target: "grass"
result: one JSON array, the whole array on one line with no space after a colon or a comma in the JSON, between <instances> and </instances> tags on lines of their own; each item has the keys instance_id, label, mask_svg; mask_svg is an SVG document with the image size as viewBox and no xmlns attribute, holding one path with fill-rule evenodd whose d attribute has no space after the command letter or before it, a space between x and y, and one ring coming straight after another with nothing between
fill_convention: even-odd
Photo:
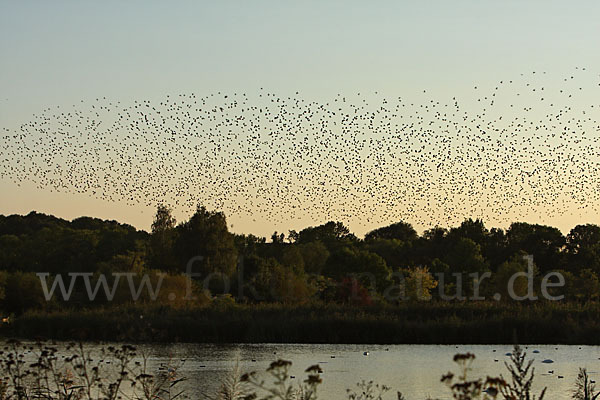
<instances>
[{"instance_id":1,"label":"grass","mask_svg":"<svg viewBox=\"0 0 600 400\"><path fill-rule=\"evenodd\" d=\"M191 342L240 343L266 342L293 343L452 344L485 344L512 343L516 336L521 343L554 344L600 344L600 304L587 305L544 303L526 305L489 303L442 303L430 302L392 306L382 305L362 308L337 305L288 306L278 305L237 305L188 309L174 309L163 306L134 305L116 308L104 308L42 312L29 312L12 319L10 324L3 324L0 335L27 338L43 337L65 340L101 340L147 342Z\"/></svg>"}]
</instances>

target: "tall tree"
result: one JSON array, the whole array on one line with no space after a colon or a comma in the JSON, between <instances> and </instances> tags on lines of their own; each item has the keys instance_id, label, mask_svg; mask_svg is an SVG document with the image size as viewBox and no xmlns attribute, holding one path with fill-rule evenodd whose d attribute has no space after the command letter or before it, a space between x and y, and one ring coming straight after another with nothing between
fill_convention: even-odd
<instances>
[{"instance_id":1,"label":"tall tree","mask_svg":"<svg viewBox=\"0 0 600 400\"><path fill-rule=\"evenodd\" d=\"M588 268L600 274L600 226L589 224L584 225L578 225L572 229L566 238L567 264L571 270L577 271Z\"/></svg>"},{"instance_id":2,"label":"tall tree","mask_svg":"<svg viewBox=\"0 0 600 400\"><path fill-rule=\"evenodd\" d=\"M183 270L194 257L201 256L192 266L194 272L206 274L218 272L230 277L235 270L237 263L237 252L234 242L234 235L228 231L225 215L221 212L208 211L204 206L198 206L193 216L187 221L178 225L176 229L178 235L175 246L176 253Z\"/></svg>"},{"instance_id":3,"label":"tall tree","mask_svg":"<svg viewBox=\"0 0 600 400\"><path fill-rule=\"evenodd\" d=\"M548 226L520 222L511 224L507 232L507 243L510 254L514 254L520 251L524 251L534 256L534 261L542 273L550 270L559 268L562 263L562 251L566 243L565 238L560 231L556 228Z\"/></svg>"},{"instance_id":4,"label":"tall tree","mask_svg":"<svg viewBox=\"0 0 600 400\"><path fill-rule=\"evenodd\" d=\"M297 234L297 243L307 243L316 241L320 241L327 245L333 244L340 241L344 242L357 240L356 236L350 232L348 228L340 222L331 221L315 227L309 227L304 229Z\"/></svg>"},{"instance_id":5,"label":"tall tree","mask_svg":"<svg viewBox=\"0 0 600 400\"><path fill-rule=\"evenodd\" d=\"M151 227L152 231L150 240L149 259L149 264L151 268L163 270L172 271L179 269L176 258L174 255L174 246L177 234L175 228L176 220L172 215L172 210L168 207L161 204L157 208L154 220Z\"/></svg>"},{"instance_id":6,"label":"tall tree","mask_svg":"<svg viewBox=\"0 0 600 400\"><path fill-rule=\"evenodd\" d=\"M488 266L482 255L480 246L470 239L461 237L456 239L449 239L447 254L443 257L443 261L450 266L450 271L455 272L470 273L477 272L481 273L487 271Z\"/></svg>"},{"instance_id":7,"label":"tall tree","mask_svg":"<svg viewBox=\"0 0 600 400\"><path fill-rule=\"evenodd\" d=\"M410 223L402 222L398 222L388 226L376 229L369 232L365 235L365 240L368 241L375 239L395 239L400 240L404 242L411 242L417 239L418 235L417 233Z\"/></svg>"},{"instance_id":8,"label":"tall tree","mask_svg":"<svg viewBox=\"0 0 600 400\"><path fill-rule=\"evenodd\" d=\"M485 243L485 240L489 233L482 220L478 219L473 220L472 218L468 218L463 221L459 227L451 228L449 234L450 236L454 236L461 237L472 240L472 241L481 246Z\"/></svg>"}]
</instances>

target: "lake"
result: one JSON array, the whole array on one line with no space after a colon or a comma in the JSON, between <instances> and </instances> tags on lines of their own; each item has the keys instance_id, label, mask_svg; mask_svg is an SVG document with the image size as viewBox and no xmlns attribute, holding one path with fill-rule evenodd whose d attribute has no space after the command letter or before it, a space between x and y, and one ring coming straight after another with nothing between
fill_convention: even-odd
<instances>
[{"instance_id":1,"label":"lake","mask_svg":"<svg viewBox=\"0 0 600 400\"><path fill-rule=\"evenodd\" d=\"M508 357L504 354L513 350L511 345L347 345L321 344L237 344L225 345L203 344L148 344L138 346L138 350L146 352L151 363L157 366L173 360L186 360L179 372L188 379L183 386L191 399L199 399L202 392L214 393L221 379L238 364L242 372L265 370L271 362L279 358L292 361L291 375L295 375L298 382L305 377L304 370L317 362L325 370L322 376L324 381L320 388L320 398L330 400L346 398L346 389L355 387L356 383L362 380L371 380L394 388L385 398L396 400L395 390L401 391L408 400L425 399L429 396L448 400L448 391L440 381L441 376L449 371L458 372L452 358L456 353L473 352L476 356L472 376L496 376L502 373L506 379L509 375L503 363ZM579 367L587 367L592 379L598 379L600 368L600 346L530 345L525 347L529 357L533 358L536 373L535 384L536 395L543 386L548 386L547 399L568 399ZM86 348L94 351L101 346L87 343ZM541 363L546 358L555 362L551 364Z\"/></svg>"}]
</instances>

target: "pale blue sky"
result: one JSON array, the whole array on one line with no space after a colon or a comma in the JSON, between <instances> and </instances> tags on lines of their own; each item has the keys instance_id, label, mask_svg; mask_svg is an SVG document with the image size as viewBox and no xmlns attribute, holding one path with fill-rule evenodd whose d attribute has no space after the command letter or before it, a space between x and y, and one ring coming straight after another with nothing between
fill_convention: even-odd
<instances>
[{"instance_id":1,"label":"pale blue sky","mask_svg":"<svg viewBox=\"0 0 600 400\"><path fill-rule=\"evenodd\" d=\"M424 87L442 84L454 90L464 84L540 68L567 69L576 64L596 66L600 59L598 48L600 3L592 1L392 1L322 1L276 1L161 2L155 1L2 1L0 17L0 89L4 98L23 106L74 101L103 94L113 97L143 97L183 91L241 90L266 86L273 90L301 90L312 93L347 91L351 89L400 89L413 85Z\"/></svg>"},{"instance_id":2,"label":"pale blue sky","mask_svg":"<svg viewBox=\"0 0 600 400\"><path fill-rule=\"evenodd\" d=\"M525 71L546 70L561 73L579 65L600 72L600 3L596 1L551 1L547 0L491 1L474 0L432 1L161 1L0 1L0 126L13 129L46 106L69 105L101 96L122 100L163 98L165 94L188 92L206 94L221 91L255 91L261 87L279 93L299 92L310 98L329 98L338 93L378 90L394 95L425 89L448 95L461 94L476 84L489 87L502 78L514 77ZM0 213L25 212L33 208L71 218L80 214L118 218L144 228L149 227L152 210L135 209L76 196L50 194L41 189L18 188L9 182L0 180ZM568 225L574 221L548 221Z\"/></svg>"}]
</instances>

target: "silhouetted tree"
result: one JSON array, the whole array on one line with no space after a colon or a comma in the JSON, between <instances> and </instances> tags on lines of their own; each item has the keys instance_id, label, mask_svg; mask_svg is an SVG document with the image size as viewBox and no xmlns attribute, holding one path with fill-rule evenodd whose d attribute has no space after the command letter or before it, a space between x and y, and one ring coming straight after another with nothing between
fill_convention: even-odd
<instances>
[{"instance_id":1,"label":"silhouetted tree","mask_svg":"<svg viewBox=\"0 0 600 400\"><path fill-rule=\"evenodd\" d=\"M340 241L355 241L357 240L356 236L349 231L349 229L340 222L336 222L330 221L325 224L314 227L308 227L299 232L297 242L300 243L307 243L316 241L320 241L328 246Z\"/></svg>"},{"instance_id":2,"label":"silhouetted tree","mask_svg":"<svg viewBox=\"0 0 600 400\"><path fill-rule=\"evenodd\" d=\"M584 225L578 225L571 230L566 239L567 262L571 270L577 270L589 268L596 273L600 273L600 226L589 224Z\"/></svg>"},{"instance_id":3,"label":"silhouetted tree","mask_svg":"<svg viewBox=\"0 0 600 400\"><path fill-rule=\"evenodd\" d=\"M541 225L518 222L511 224L507 232L507 242L509 253L514 254L521 250L533 255L535 261L541 272L546 272L561 265L563 260L562 251L566 243L565 238L557 228Z\"/></svg>"},{"instance_id":4,"label":"silhouetted tree","mask_svg":"<svg viewBox=\"0 0 600 400\"><path fill-rule=\"evenodd\" d=\"M184 271L187 264L195 257L200 256L202 260L198 259L192 266L194 273L208 274L218 272L230 277L235 270L237 263L237 251L235 247L233 234L229 233L225 216L222 212L208 211L204 206L198 206L197 210L189 220L179 224L176 228L178 235L175 245L175 251L178 256L180 269Z\"/></svg>"},{"instance_id":5,"label":"silhouetted tree","mask_svg":"<svg viewBox=\"0 0 600 400\"><path fill-rule=\"evenodd\" d=\"M166 206L161 204L157 208L154 220L151 227L152 231L150 239L149 258L149 264L151 268L169 271L181 270L181 266L177 262L174 252L174 247L177 237L177 233L175 229L176 224L176 220L172 215L172 210Z\"/></svg>"},{"instance_id":6,"label":"silhouetted tree","mask_svg":"<svg viewBox=\"0 0 600 400\"><path fill-rule=\"evenodd\" d=\"M398 222L391 225L373 230L369 232L365 235L365 241L369 241L375 239L395 239L400 240L404 242L412 242L418 238L418 234L414 229L411 224L403 222Z\"/></svg>"}]
</instances>

